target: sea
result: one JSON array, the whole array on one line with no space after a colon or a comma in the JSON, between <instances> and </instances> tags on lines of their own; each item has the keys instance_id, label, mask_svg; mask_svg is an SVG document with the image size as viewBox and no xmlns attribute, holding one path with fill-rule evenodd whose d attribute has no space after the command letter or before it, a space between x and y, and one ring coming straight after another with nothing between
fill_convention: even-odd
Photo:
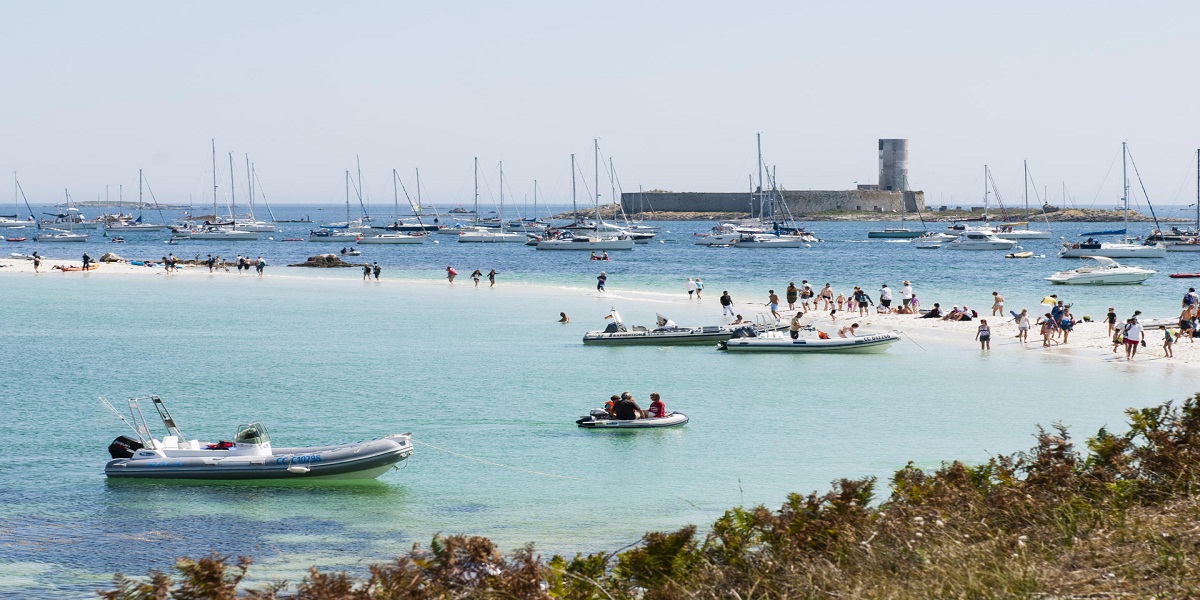
<instances>
[{"instance_id":1,"label":"sea","mask_svg":"<svg viewBox=\"0 0 1200 600\"><path fill-rule=\"evenodd\" d=\"M541 252L521 244L464 244L442 235L423 245L367 246L349 261L380 263L381 280L363 281L360 269L309 269L284 266L351 245L285 241L339 215L340 206L273 206L277 219L311 217L316 223L287 223L255 242L166 242L167 233L124 233L122 244L94 231L86 244L5 243L8 253L43 255L43 271L58 261L113 252L130 259L261 256L269 263L263 278L235 271L174 276L148 266L146 275L60 273L0 274L0 339L6 359L0 373L5 448L0 466L0 597L90 598L119 572L138 576L208 552L254 557L250 581L300 580L310 566L359 574L440 534L486 535L508 551L532 542L542 556L613 551L637 542L645 532L708 525L733 506L780 506L790 494L823 493L838 478L878 477L878 498L886 498L890 474L910 463L930 469L950 460L977 462L1032 447L1037 429L1063 423L1081 442L1102 427L1123 432L1126 409L1182 399L1197 391L1195 368L1154 359L1132 364L1063 351L1027 351L1001 338L987 354L972 346L904 340L880 355L729 355L710 347L583 347L582 333L604 327L609 309L619 309L627 324L651 324L658 312L684 325L720 321L719 295L727 290L747 319L764 312L768 292L803 280L844 293L861 284L871 295L909 279L923 304L968 305L986 314L994 290L1006 296L1008 308L1036 310L1042 297L1055 292L1079 315L1099 321L1111 305L1123 316L1174 317L1189 280L1168 279L1167 273L1200 271L1196 254L1171 252L1164 260L1122 260L1159 271L1141 286L1054 287L1043 278L1080 262L1056 258L1057 247L1086 231L1118 228L1116 223L1052 223L1053 239L1022 242L1035 259L1005 259L1004 253L916 249L911 243L866 239L882 222L805 223L822 241L801 249L708 248L693 243L713 222L657 222L659 238L599 263L583 252ZM163 396L184 434L206 440L230 439L239 424L262 420L278 445L324 445L410 431L418 444L413 456L375 481L351 483L213 483L107 480L102 472L111 439L129 431L101 402L148 394ZM574 420L626 389L644 401L652 391L692 419L684 428L637 432L580 430ZM475 268L498 271L496 287L466 277ZM704 281L703 299L689 299L684 288L688 276ZM605 293L594 288L601 270L609 277ZM444 277L447 265L461 274L452 286ZM939 230L946 223L909 224Z\"/></svg>"}]
</instances>

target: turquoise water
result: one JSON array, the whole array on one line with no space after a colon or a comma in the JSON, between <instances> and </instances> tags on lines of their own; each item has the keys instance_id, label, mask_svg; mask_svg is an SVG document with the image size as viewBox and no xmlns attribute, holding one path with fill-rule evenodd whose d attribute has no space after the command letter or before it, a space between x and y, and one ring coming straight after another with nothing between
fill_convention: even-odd
<instances>
[{"instance_id":1,"label":"turquoise water","mask_svg":"<svg viewBox=\"0 0 1200 600\"><path fill-rule=\"evenodd\" d=\"M987 307L992 288L1006 293L1010 308L1031 307L1053 289L1076 304L1076 314L1100 315L1107 306L1171 317L1187 284L1158 275L1141 287L1055 289L1039 279L1073 262L1058 259L1004 260L1001 253L926 252L901 244L859 242L871 224L818 224L813 228L830 241L797 251L754 251L695 247L689 237L707 224L667 223L666 244L651 244L598 264L579 254L451 243L363 252L385 266L383 281L364 283L356 270L310 272L277 266L313 253L314 244L261 242L245 253L270 259L267 276L0 275L0 336L8 357L0 382L7 412L0 429L8 443L0 473L0 594L83 597L119 570L136 574L212 550L256 557L253 577L298 579L310 564L359 570L441 532L488 535L509 549L533 540L544 553L611 550L635 541L644 531L708 524L731 505L780 504L788 492L824 491L835 477L886 476L910 460L927 467L948 459L977 460L1030 447L1036 425L1061 420L1082 438L1104 425L1123 428L1122 410L1195 393L1195 368L1150 361L1133 365L1020 349L999 339L988 356L956 346L904 341L879 356L730 356L706 347L642 348L582 347L582 332L602 327L609 306L620 308L628 323L647 323L660 311L681 323L714 322L720 290L729 289L745 313L792 279L869 289L911 278L922 300ZM323 444L409 431L423 444L403 466L368 485L259 485L106 481L102 474L107 444L125 428L97 401L150 393L164 396L187 435L204 439L228 438L239 423L263 419L279 445ZM635 433L580 431L573 419L622 389L644 400L652 390L693 419L683 428ZM1166 260L1140 262L1164 272L1199 270L1191 256L1172 255ZM474 267L502 271L497 288L473 287L465 276ZM682 286L687 276L701 276L707 284L704 300L688 302ZM610 274L609 293L597 296L592 283L601 267ZM162 250L149 242L125 245L126 255ZM463 275L452 288L440 275L452 263ZM51 258L81 249L34 246ZM194 247L231 256L246 246L217 247ZM1051 254L1053 242L1033 242L1028 249ZM573 316L569 325L555 323L560 310Z\"/></svg>"}]
</instances>

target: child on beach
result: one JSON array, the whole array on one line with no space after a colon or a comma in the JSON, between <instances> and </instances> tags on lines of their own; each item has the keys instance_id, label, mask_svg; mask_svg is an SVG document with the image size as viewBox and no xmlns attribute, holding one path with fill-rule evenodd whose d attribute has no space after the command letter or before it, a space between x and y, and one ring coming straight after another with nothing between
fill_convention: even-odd
<instances>
[{"instance_id":1,"label":"child on beach","mask_svg":"<svg viewBox=\"0 0 1200 600\"><path fill-rule=\"evenodd\" d=\"M1106 322L1108 326L1108 334L1112 336L1114 329L1116 329L1117 316L1113 307L1109 307L1108 312L1106 316Z\"/></svg>"},{"instance_id":2,"label":"child on beach","mask_svg":"<svg viewBox=\"0 0 1200 600\"><path fill-rule=\"evenodd\" d=\"M453 267L449 266L446 269L448 281L452 284L454 280L458 273Z\"/></svg>"},{"instance_id":3,"label":"child on beach","mask_svg":"<svg viewBox=\"0 0 1200 600\"><path fill-rule=\"evenodd\" d=\"M1041 327L1040 332L1043 337L1043 347L1050 347L1051 338L1058 332L1058 325L1057 320L1053 317L1051 313L1045 313L1043 318L1038 320Z\"/></svg>"},{"instance_id":4,"label":"child on beach","mask_svg":"<svg viewBox=\"0 0 1200 600\"><path fill-rule=\"evenodd\" d=\"M836 299L836 306L838 311L844 310L845 299L844 295L839 293Z\"/></svg>"},{"instance_id":5,"label":"child on beach","mask_svg":"<svg viewBox=\"0 0 1200 600\"><path fill-rule=\"evenodd\" d=\"M1173 331L1168 328L1164 328L1164 341L1163 346L1165 357L1173 357L1173 345L1177 337Z\"/></svg>"},{"instance_id":6,"label":"child on beach","mask_svg":"<svg viewBox=\"0 0 1200 600\"><path fill-rule=\"evenodd\" d=\"M981 343L981 350L990 350L990 329L986 320L981 319L977 331L976 340Z\"/></svg>"},{"instance_id":7,"label":"child on beach","mask_svg":"<svg viewBox=\"0 0 1200 600\"><path fill-rule=\"evenodd\" d=\"M1030 322L1027 309L1023 309L1019 315L1015 319L1018 327L1018 331L1017 337L1021 343L1026 343L1028 332L1030 328Z\"/></svg>"}]
</instances>

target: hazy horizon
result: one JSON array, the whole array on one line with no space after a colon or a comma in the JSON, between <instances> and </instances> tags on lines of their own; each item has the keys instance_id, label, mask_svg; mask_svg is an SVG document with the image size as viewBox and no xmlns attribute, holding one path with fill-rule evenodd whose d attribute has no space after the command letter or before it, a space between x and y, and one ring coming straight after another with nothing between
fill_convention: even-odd
<instances>
[{"instance_id":1,"label":"hazy horizon","mask_svg":"<svg viewBox=\"0 0 1200 600\"><path fill-rule=\"evenodd\" d=\"M135 196L141 167L159 202L201 205L212 199L211 138L217 145L217 185L224 204L230 191L228 153L233 152L238 203L246 201L245 155L249 153L269 202L284 204L337 204L345 198L345 174L361 156L365 201L390 205L394 168L415 201L414 169L420 168L423 203L470 204L473 157L479 157L481 211L499 201L498 165L504 162L506 203L532 203L533 181L538 179L539 203L570 204L570 154L578 156L578 202L590 203L594 193L592 139L598 137L604 158L612 157L623 190L746 191L756 170L755 132L763 132L763 155L785 189L845 189L877 181L877 139L910 139L910 186L925 192L927 205L980 205L987 163L1008 207L1022 205L1024 158L1034 179L1030 201L1110 209L1120 200L1120 143L1126 140L1154 205L1188 205L1196 200L1197 82L1180 68L1196 47L1191 26L1200 14L1200 5L1156 2L1134 6L1018 2L990 7L933 1L914 5L878 2L835 5L617 2L598 8L535 1L511 5L452 2L427 5L212 2L201 5L50 3L9 3L3 48L8 108L0 118L0 168L17 173L32 204L57 204L67 188L76 201ZM601 201L611 201L607 170L601 165ZM1144 197L1131 166L1133 198Z\"/></svg>"}]
</instances>

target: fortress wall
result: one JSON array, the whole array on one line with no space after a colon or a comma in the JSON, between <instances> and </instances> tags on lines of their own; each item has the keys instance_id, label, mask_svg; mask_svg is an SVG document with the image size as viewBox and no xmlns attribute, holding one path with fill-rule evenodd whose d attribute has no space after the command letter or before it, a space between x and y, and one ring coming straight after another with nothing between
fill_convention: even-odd
<instances>
[{"instance_id":1,"label":"fortress wall","mask_svg":"<svg viewBox=\"0 0 1200 600\"><path fill-rule=\"evenodd\" d=\"M789 210L796 214L843 211L850 212L901 212L901 202L905 202L905 210L911 211L924 210L924 197L922 191L851 190L841 191L799 190L781 192ZM679 212L742 212L758 214L757 199L752 199L750 192L732 193L692 192L648 192L644 193L623 193L622 206L627 213L646 211Z\"/></svg>"}]
</instances>

